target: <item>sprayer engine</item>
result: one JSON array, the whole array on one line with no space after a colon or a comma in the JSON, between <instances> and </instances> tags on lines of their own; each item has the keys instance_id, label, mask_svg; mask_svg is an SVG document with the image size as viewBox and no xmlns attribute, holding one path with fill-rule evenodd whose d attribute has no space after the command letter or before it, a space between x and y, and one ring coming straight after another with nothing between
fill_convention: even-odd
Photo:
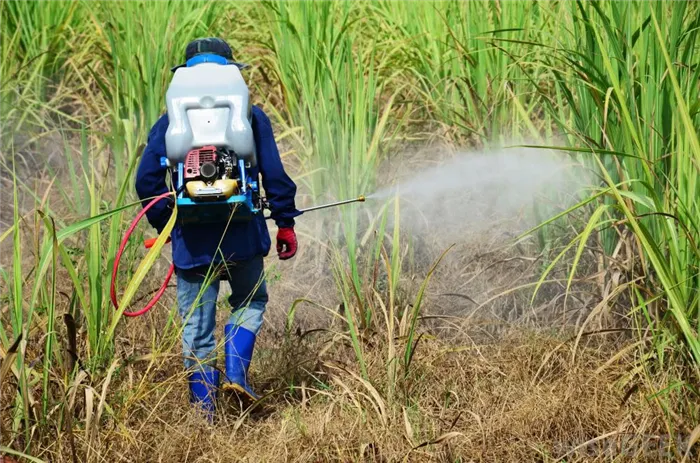
<instances>
[{"instance_id":1,"label":"sprayer engine","mask_svg":"<svg viewBox=\"0 0 700 463\"><path fill-rule=\"evenodd\" d=\"M238 193L242 180L238 171L235 155L227 150L219 150L214 146L207 146L189 151L184 162L183 182L188 197L193 200L205 201L220 200L225 200Z\"/></svg>"},{"instance_id":2,"label":"sprayer engine","mask_svg":"<svg viewBox=\"0 0 700 463\"><path fill-rule=\"evenodd\" d=\"M248 220L262 209L262 199L259 193L257 180L250 177L248 166L245 160L236 156L233 151L211 145L191 150L186 154L184 161L174 166L174 173L177 180L177 204L179 209L178 218L182 223L204 223Z\"/></svg>"}]
</instances>

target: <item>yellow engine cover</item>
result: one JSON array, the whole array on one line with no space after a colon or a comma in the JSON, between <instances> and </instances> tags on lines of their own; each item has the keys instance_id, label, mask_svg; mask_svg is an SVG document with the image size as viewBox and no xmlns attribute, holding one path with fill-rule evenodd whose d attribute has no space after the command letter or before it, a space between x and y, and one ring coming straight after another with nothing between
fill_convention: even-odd
<instances>
[{"instance_id":1,"label":"yellow engine cover","mask_svg":"<svg viewBox=\"0 0 700 463\"><path fill-rule=\"evenodd\" d=\"M187 191L189 197L193 199L212 199L223 198L227 199L238 192L238 184L237 180L231 179L221 179L213 181L213 184L208 185L202 181L190 181L185 184Z\"/></svg>"}]
</instances>

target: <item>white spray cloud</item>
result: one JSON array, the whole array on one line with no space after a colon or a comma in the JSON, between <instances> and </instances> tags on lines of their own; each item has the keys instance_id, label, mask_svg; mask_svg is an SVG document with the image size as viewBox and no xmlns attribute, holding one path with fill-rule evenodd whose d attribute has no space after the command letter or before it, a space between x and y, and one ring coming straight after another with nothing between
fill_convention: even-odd
<instances>
[{"instance_id":1,"label":"white spray cloud","mask_svg":"<svg viewBox=\"0 0 700 463\"><path fill-rule=\"evenodd\" d=\"M462 152L434 167L415 167L412 174L369 195L369 199L386 200L398 195L401 201L401 226L415 233L429 233L437 238L451 239L488 230L498 230L511 234L520 232L537 221L574 204L582 187L590 183L586 171L570 160L566 155L545 150L525 148L512 148L499 150L476 152ZM535 207L539 212L539 218L534 213Z\"/></svg>"}]
</instances>

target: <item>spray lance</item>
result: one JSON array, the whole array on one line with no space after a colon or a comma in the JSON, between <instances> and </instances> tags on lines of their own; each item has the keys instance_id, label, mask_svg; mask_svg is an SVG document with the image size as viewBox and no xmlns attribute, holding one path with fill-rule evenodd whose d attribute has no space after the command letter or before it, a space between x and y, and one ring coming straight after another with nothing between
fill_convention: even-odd
<instances>
[{"instance_id":1,"label":"spray lance","mask_svg":"<svg viewBox=\"0 0 700 463\"><path fill-rule=\"evenodd\" d=\"M169 197L175 194L174 192L168 192L154 198L140 211L131 223L124 236L115 257L113 268L110 290L110 297L115 309L119 310L119 304L116 294L116 282L120 261L127 244L137 225L151 207L161 200ZM164 293L175 270L174 264L171 263L163 283L151 299L142 309L135 311L124 311L123 314L128 317L134 317L142 315L149 311L160 299ZM364 202L366 198L363 194L356 198L318 205L298 210L302 214L309 212L359 202ZM158 238L152 238L144 241L145 248L151 248L155 243ZM265 200L261 200L263 207L269 209L269 206ZM170 237L168 237L165 243L170 242ZM264 218L270 220L270 215Z\"/></svg>"},{"instance_id":2,"label":"spray lance","mask_svg":"<svg viewBox=\"0 0 700 463\"><path fill-rule=\"evenodd\" d=\"M318 205L299 210L301 214L312 211L334 207L357 202L364 202L366 198L363 194L357 197L357 198L328 203L326 204ZM271 216L266 217L267 220L271 219Z\"/></svg>"}]
</instances>

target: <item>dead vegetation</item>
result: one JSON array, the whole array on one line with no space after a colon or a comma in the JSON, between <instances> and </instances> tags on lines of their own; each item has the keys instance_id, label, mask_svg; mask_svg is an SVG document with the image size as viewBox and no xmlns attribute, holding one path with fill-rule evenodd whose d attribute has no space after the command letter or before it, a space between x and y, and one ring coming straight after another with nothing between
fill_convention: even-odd
<instances>
[{"instance_id":1,"label":"dead vegetation","mask_svg":"<svg viewBox=\"0 0 700 463\"><path fill-rule=\"evenodd\" d=\"M187 406L187 385L177 357L146 358L118 367L108 387L113 414L91 429L76 430L75 437L79 452L88 461L185 461L198 462L251 461L560 461L606 461L605 452L593 457L590 445L577 450L575 446L611 433L618 441L628 433L656 435L664 432L661 420L639 392L625 397L615 381L627 372L627 357L608 362L614 351L609 343L591 338L573 355L571 344L543 332L510 332L491 344L449 344L429 335L422 336L410 374L402 380L393 397L388 397L383 357L376 354L385 346L368 339L372 384L362 380L354 370L348 346L323 332L277 340L267 330L253 364L255 383L269 394L257 408L242 413L235 402L223 399L217 423L211 428ZM45 448L50 461L71 461L65 433L59 432L56 440ZM656 461L651 454L630 454L643 448L630 444L618 454L627 453L630 460Z\"/></svg>"}]
</instances>

